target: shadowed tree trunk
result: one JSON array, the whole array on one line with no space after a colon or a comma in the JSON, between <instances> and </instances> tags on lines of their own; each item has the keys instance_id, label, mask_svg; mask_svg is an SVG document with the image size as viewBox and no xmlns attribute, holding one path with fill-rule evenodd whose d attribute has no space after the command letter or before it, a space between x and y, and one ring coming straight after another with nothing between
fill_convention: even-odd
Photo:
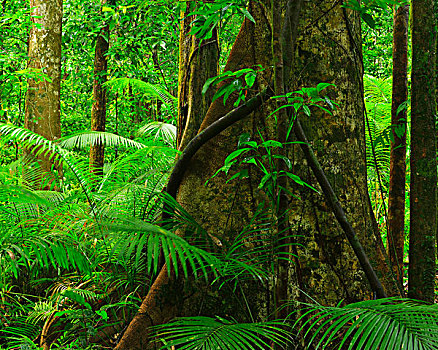
<instances>
[{"instance_id":1,"label":"shadowed tree trunk","mask_svg":"<svg viewBox=\"0 0 438 350\"><path fill-rule=\"evenodd\" d=\"M107 81L107 55L109 47L109 40L110 32L108 23L105 23L101 31L96 40L95 50L94 65L93 96L93 103L91 113L91 131L105 131L106 121L106 89L102 85ZM98 141L90 146L90 170L97 175L103 175L105 145L100 141ZM111 6L113 0L102 0L102 7L107 4L108 1Z\"/></svg>"},{"instance_id":2,"label":"shadowed tree trunk","mask_svg":"<svg viewBox=\"0 0 438 350\"><path fill-rule=\"evenodd\" d=\"M390 177L388 207L388 224L389 232L387 246L391 265L396 276L401 289L403 288L404 229L405 205L406 167L406 141L407 119L407 108L397 112L400 106L407 101L408 97L407 77L408 61L407 57L408 53L408 31L409 5L394 7L393 46L393 78L391 120L393 140L391 144L390 169Z\"/></svg>"},{"instance_id":3,"label":"shadowed tree trunk","mask_svg":"<svg viewBox=\"0 0 438 350\"><path fill-rule=\"evenodd\" d=\"M34 132L45 137L49 140L55 140L61 137L60 104L61 51L62 5L62 0L30 0L32 26L29 37L28 53L29 57L28 68L40 70L49 77L40 79L38 76L32 79L28 79L28 89L26 97L25 127ZM52 172L53 162L49 159L49 155L39 155L37 158L43 172L48 173ZM43 187L47 188L50 187L46 182Z\"/></svg>"},{"instance_id":4,"label":"shadowed tree trunk","mask_svg":"<svg viewBox=\"0 0 438 350\"><path fill-rule=\"evenodd\" d=\"M152 53L152 57L154 64L154 69L158 72L162 72L161 69L159 59L159 47L158 42L153 48ZM160 122L163 122L163 117L162 119L161 112L162 102L160 99L156 99L155 106L156 113L155 114L155 119ZM164 79L164 84L166 84L166 82ZM167 84L166 87L167 89Z\"/></svg>"},{"instance_id":5,"label":"shadowed tree trunk","mask_svg":"<svg viewBox=\"0 0 438 350\"><path fill-rule=\"evenodd\" d=\"M436 19L434 15L435 8L433 0L411 1L412 19L412 60L411 119L411 152L410 156L411 178L410 201L410 218L409 271L409 297L434 303L435 268L436 250L435 246L436 240L437 223L436 219L437 211L436 195L437 179L436 146L436 94L435 85L436 63Z\"/></svg>"},{"instance_id":6,"label":"shadowed tree trunk","mask_svg":"<svg viewBox=\"0 0 438 350\"><path fill-rule=\"evenodd\" d=\"M180 150L184 149L188 142L195 136L210 105L214 93L214 89L209 89L205 95L200 94L206 80L218 74L218 66L219 50L217 32L215 29L211 38L201 42L196 36L189 34L191 28L190 24L194 20L194 16L186 16L193 8L195 2L188 2L185 9L181 14L180 37L179 71L178 86L178 122L177 145Z\"/></svg>"},{"instance_id":7,"label":"shadowed tree trunk","mask_svg":"<svg viewBox=\"0 0 438 350\"><path fill-rule=\"evenodd\" d=\"M279 54L278 32L282 25L276 23L273 34L273 20L284 17L275 11L285 11L288 1L278 1L272 9L270 0L250 2L249 9L256 22L245 20L234 44L224 71L234 71L259 64L266 69L259 74L254 89L260 92L271 85L273 76L278 77L276 93L287 87L289 91L323 82L335 83L338 88L330 90L330 98L342 106L331 115L315 110L310 118L300 116L309 139L346 212L375 267L382 268L384 247L376 232L367 189L363 122L362 81L360 35L360 23L358 15L342 8L341 4L328 0L317 3L304 1L296 45L292 45L293 65L287 69L283 66ZM287 189L300 198L288 196L286 201L288 213L285 225L293 235L298 262L274 287L271 282L255 282L239 284L245 292L246 306L233 304L233 295L224 303L220 293L185 285L194 292L176 312L161 300L171 295L172 279L167 278L167 269L163 268L136 316L129 326L116 349L143 349L147 347L147 339L150 326L177 315L208 315L231 316L240 321L267 319L279 304L271 302L274 289L280 298L287 296L295 298L299 287L321 303L333 305L343 299L349 302L373 297L357 259L322 194L290 182ZM276 108L273 100L264 99L262 105L247 118L236 123L206 143L193 157L179 187L177 200L210 234L228 246L251 221L260 204L270 211L267 194L257 188L262 176L254 169L248 169L248 178L229 182L224 175L213 176L229 154L236 149L240 134L248 131L256 141L275 139L284 132L284 120L277 125L276 118L267 116ZM298 145L285 145L284 154L291 160L292 171L313 186L318 186ZM233 104L237 97L233 95L224 103L221 97L212 103L198 131L204 130L233 109ZM276 61L276 75L271 71L275 57ZM285 41L293 42L292 35L288 35ZM291 71L285 78L282 70Z\"/></svg>"}]
</instances>

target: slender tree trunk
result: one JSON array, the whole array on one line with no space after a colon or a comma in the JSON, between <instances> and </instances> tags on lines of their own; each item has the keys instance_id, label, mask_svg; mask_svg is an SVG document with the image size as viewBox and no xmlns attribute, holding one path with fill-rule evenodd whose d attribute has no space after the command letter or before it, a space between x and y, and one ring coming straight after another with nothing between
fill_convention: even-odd
<instances>
[{"instance_id":1,"label":"slender tree trunk","mask_svg":"<svg viewBox=\"0 0 438 350\"><path fill-rule=\"evenodd\" d=\"M105 131L106 121L106 89L102 85L107 81L107 63L108 65L107 55L109 47L109 37L110 33L109 28L109 24L105 23L100 33L97 38L95 47L94 68L93 93L93 103L91 113L91 131ZM102 141L98 141L90 146L90 170L97 175L103 175L104 157L105 147ZM107 0L102 0L102 6L106 5Z\"/></svg>"},{"instance_id":2,"label":"slender tree trunk","mask_svg":"<svg viewBox=\"0 0 438 350\"><path fill-rule=\"evenodd\" d=\"M162 73L159 60L159 45L157 45L153 48L152 53L152 57L154 64L154 68L158 73ZM155 103L156 117L155 119L159 122L163 122L163 117L162 119L161 112L162 102L160 99L156 99ZM164 84L166 84L166 82L163 78ZM167 89L167 84L166 87Z\"/></svg>"},{"instance_id":3,"label":"slender tree trunk","mask_svg":"<svg viewBox=\"0 0 438 350\"><path fill-rule=\"evenodd\" d=\"M400 285L403 289L404 229L405 207L406 163L406 141L407 119L407 110L406 108L398 112L398 108L408 100L407 74L408 62L407 56L408 54L408 31L409 5L394 7L393 48L393 85L391 119L393 141L391 145L390 168L390 177L388 207L388 226L389 230L387 246L391 265Z\"/></svg>"},{"instance_id":4,"label":"slender tree trunk","mask_svg":"<svg viewBox=\"0 0 438 350\"><path fill-rule=\"evenodd\" d=\"M293 0L287 2L287 8L284 17L283 24L281 18L281 4L274 4L271 8L271 15L273 19L273 26L271 42L272 54L274 61L274 87L275 95L280 96L288 92L287 80L288 81L293 62L294 47L297 33L298 21L300 15L302 4L302 0ZM285 319L289 313L288 309L285 305L289 298L289 279L290 262L283 258L290 257L292 252L291 245L292 241L290 236L288 204L289 200L286 190L289 186L287 176L280 176L277 182L276 195L278 199L278 207L276 208L277 224L276 241L279 248L277 254L275 281L275 319ZM288 138L287 134L290 122L286 109L281 109L277 114L277 140L283 144L287 144ZM289 170L283 159L278 158L276 164L279 173L287 173ZM284 98L276 101L276 108L288 101ZM281 157L287 157L286 146L279 151Z\"/></svg>"},{"instance_id":5,"label":"slender tree trunk","mask_svg":"<svg viewBox=\"0 0 438 350\"><path fill-rule=\"evenodd\" d=\"M416 0L411 2L412 20L412 54L411 133L411 150L410 159L411 175L410 210L409 279L409 297L434 302L435 273L437 217L436 189L437 184L436 141L436 94L435 85L436 63L436 25L434 0Z\"/></svg>"},{"instance_id":6,"label":"slender tree trunk","mask_svg":"<svg viewBox=\"0 0 438 350\"><path fill-rule=\"evenodd\" d=\"M55 140L61 137L60 106L61 49L62 17L62 0L56 0L50 1L46 0L30 0L31 16L32 25L29 37L28 53L29 57L28 68L41 70L43 73L47 74L48 78L37 78L28 79L28 89L26 97L25 127L34 132L50 140ZM50 173L53 169L53 162L49 159L49 155L39 155L37 158L43 172ZM48 188L47 182L43 187Z\"/></svg>"}]
</instances>

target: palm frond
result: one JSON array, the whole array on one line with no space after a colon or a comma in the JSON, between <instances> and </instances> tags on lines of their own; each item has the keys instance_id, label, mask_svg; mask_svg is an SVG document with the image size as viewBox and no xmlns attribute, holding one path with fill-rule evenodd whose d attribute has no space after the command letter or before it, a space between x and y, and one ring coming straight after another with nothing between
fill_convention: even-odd
<instances>
[{"instance_id":1,"label":"palm frond","mask_svg":"<svg viewBox=\"0 0 438 350\"><path fill-rule=\"evenodd\" d=\"M103 227L107 233L116 232L116 236L112 235L108 235L108 239L113 246L111 254L116 256L120 260L128 260L133 256L137 265L142 261L146 261L147 271L157 273L160 253L162 252L170 275L172 266L178 276L179 264L186 278L189 274L189 266L195 273L199 273L207 279L210 270L217 277L217 270L221 269L222 263L213 255L201 249L191 245L185 240L177 235L158 226L136 219L120 219L118 223L111 223Z\"/></svg>"},{"instance_id":2,"label":"palm frond","mask_svg":"<svg viewBox=\"0 0 438 350\"><path fill-rule=\"evenodd\" d=\"M86 255L80 248L79 244L73 240L66 234L57 234L51 231L45 234L41 232L35 232L30 225L26 230L27 237L18 237L12 234L4 234L0 241L0 258L8 262L8 270L12 272L17 279L20 272L20 266L25 262L27 267L36 264L43 268L49 268L50 265L56 268L60 267L66 269L73 268L85 274L90 274L90 263ZM5 269L4 273L8 272Z\"/></svg>"},{"instance_id":3,"label":"palm frond","mask_svg":"<svg viewBox=\"0 0 438 350\"><path fill-rule=\"evenodd\" d=\"M35 324L39 323L41 321L46 321L57 309L55 304L53 300L49 300L45 301L42 301L36 302L32 311L30 311L26 320L27 322Z\"/></svg>"},{"instance_id":4,"label":"palm frond","mask_svg":"<svg viewBox=\"0 0 438 350\"><path fill-rule=\"evenodd\" d=\"M156 121L147 124L141 127L137 132L137 136L142 136L147 135L155 141L159 140L163 140L166 144L174 146L176 139L176 134L177 130L175 126L171 124L163 122Z\"/></svg>"},{"instance_id":5,"label":"palm frond","mask_svg":"<svg viewBox=\"0 0 438 350\"><path fill-rule=\"evenodd\" d=\"M25 128L17 127L13 125L9 124L0 123L0 134L2 138L6 137L11 140L18 142L23 146L27 148L31 151L36 155L50 155L54 157L53 161L59 160L56 153L57 149L56 142L48 140L42 136L35 133ZM56 152L52 154L51 152Z\"/></svg>"},{"instance_id":6,"label":"palm frond","mask_svg":"<svg viewBox=\"0 0 438 350\"><path fill-rule=\"evenodd\" d=\"M208 249L214 249L219 251L218 256L223 264L218 276L214 283L220 283L220 287L228 283L234 283L234 288L240 280L241 281L250 279L255 280L266 281L270 275L269 270L272 266L272 262L274 259L273 247L269 242L272 237L272 214L261 204L246 227L229 242L223 237L219 237L206 231L175 199L166 193L162 193L160 198L164 204L164 209L172 218L169 223L173 230L180 230L185 232L184 237L190 242L196 242L196 245ZM290 253L287 257L284 254L276 253L277 258L290 259Z\"/></svg>"},{"instance_id":7,"label":"palm frond","mask_svg":"<svg viewBox=\"0 0 438 350\"><path fill-rule=\"evenodd\" d=\"M2 329L2 333L3 333L0 337L6 340L7 342L8 349L20 349L27 348L32 349L32 345L34 345L33 339L37 338L40 332L40 326L27 322L25 316L20 316L15 318L13 324Z\"/></svg>"},{"instance_id":8,"label":"palm frond","mask_svg":"<svg viewBox=\"0 0 438 350\"><path fill-rule=\"evenodd\" d=\"M88 168L88 162L86 162L84 167L84 162L74 154L60 147L56 142L48 140L41 136L27 129L7 124L0 123L0 137L9 139L20 143L23 147L28 148L36 154L50 155L53 161L58 161L71 170L79 182L90 202L92 197L91 192L91 186L96 183L95 179L91 179L93 175Z\"/></svg>"},{"instance_id":9,"label":"palm frond","mask_svg":"<svg viewBox=\"0 0 438 350\"><path fill-rule=\"evenodd\" d=\"M291 342L291 334L284 329L284 323L278 322L252 323L237 323L218 317L214 318L197 316L199 317L191 317L179 318L169 323L155 327L156 337L157 342L161 341L165 344L161 349L167 349L174 346L182 350L211 350L215 349L242 350L270 349L272 343L285 348L287 344Z\"/></svg>"},{"instance_id":10,"label":"palm frond","mask_svg":"<svg viewBox=\"0 0 438 350\"><path fill-rule=\"evenodd\" d=\"M149 145L145 145L145 147L125 156L120 158L113 162L107 170L97 190L102 191L122 187L129 183L143 181L146 183L152 179L154 174L158 174L168 173L177 153L175 149L165 146ZM146 179L139 179L146 174L152 175ZM131 165L136 163L136 168Z\"/></svg>"},{"instance_id":11,"label":"palm frond","mask_svg":"<svg viewBox=\"0 0 438 350\"><path fill-rule=\"evenodd\" d=\"M84 131L59 139L58 144L62 147L68 149L79 148L83 148L91 145L102 144L106 146L116 146L121 145L127 147L135 148L139 149L145 147L143 144L121 136L112 133L106 132L88 131Z\"/></svg>"},{"instance_id":12,"label":"palm frond","mask_svg":"<svg viewBox=\"0 0 438 350\"><path fill-rule=\"evenodd\" d=\"M308 344L317 342L316 349L325 347L344 349L344 344L350 350L359 350L363 349L370 350L385 350L402 349L406 350L423 349L431 350L438 349L438 305L427 305L408 299L387 298L376 300L364 301L340 307L329 307L318 305L308 305L303 314L294 325L295 328L302 321L300 331L305 331L306 336L310 337ZM344 332L339 345L331 343L340 332Z\"/></svg>"},{"instance_id":13,"label":"palm frond","mask_svg":"<svg viewBox=\"0 0 438 350\"><path fill-rule=\"evenodd\" d=\"M122 92L130 86L134 93L139 93L145 96L156 98L160 99L163 102L169 104L175 103L176 98L159 85L155 84L148 83L138 79L130 78L116 78L106 82L104 85L110 87L110 88L119 92Z\"/></svg>"}]
</instances>

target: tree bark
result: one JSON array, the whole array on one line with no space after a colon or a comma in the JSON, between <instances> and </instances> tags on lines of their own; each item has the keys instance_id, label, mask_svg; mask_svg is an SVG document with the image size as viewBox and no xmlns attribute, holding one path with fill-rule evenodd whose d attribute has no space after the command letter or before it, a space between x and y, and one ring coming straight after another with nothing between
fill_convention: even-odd
<instances>
[{"instance_id":1,"label":"tree bark","mask_svg":"<svg viewBox=\"0 0 438 350\"><path fill-rule=\"evenodd\" d=\"M62 0L56 0L50 1L44 0L30 0L31 16L32 25L29 36L28 53L29 57L28 68L34 70L40 70L48 76L48 79L35 77L28 80L28 90L26 95L25 126L28 129L50 140L55 140L61 137L60 104L61 51L62 15ZM50 154L36 156L44 175L52 172L54 164L49 158ZM52 180L44 182L43 188L49 188ZM38 183L38 187L42 186Z\"/></svg>"},{"instance_id":2,"label":"tree bark","mask_svg":"<svg viewBox=\"0 0 438 350\"><path fill-rule=\"evenodd\" d=\"M437 181L436 144L436 94L435 85L436 63L436 24L434 0L411 1L412 19L412 57L411 122L411 152L410 157L411 177L410 200L410 228L408 293L409 297L434 303L435 267L436 252L437 212L436 193Z\"/></svg>"},{"instance_id":3,"label":"tree bark","mask_svg":"<svg viewBox=\"0 0 438 350\"><path fill-rule=\"evenodd\" d=\"M398 108L407 101L408 97L407 77L408 61L407 57L408 53L408 33L409 5L401 6L394 5L394 12L393 39L393 78L392 99L391 120L393 140L391 144L389 196L388 203L388 236L387 247L391 265L401 289L403 288L404 229L405 207L406 165L406 141L407 119L407 109L404 109L397 113Z\"/></svg>"},{"instance_id":4,"label":"tree bark","mask_svg":"<svg viewBox=\"0 0 438 350\"><path fill-rule=\"evenodd\" d=\"M109 40L110 32L108 23L105 23L101 31L96 40L95 50L94 65L93 94L93 103L91 113L91 131L105 131L106 123L106 88L102 86L107 80L107 67L108 63L107 56L109 48ZM103 175L105 145L100 141L98 141L90 146L90 170L95 174L99 176ZM106 6L107 0L102 0L101 6Z\"/></svg>"},{"instance_id":5,"label":"tree bark","mask_svg":"<svg viewBox=\"0 0 438 350\"><path fill-rule=\"evenodd\" d=\"M197 133L211 103L214 93L214 89L209 89L204 96L201 92L206 80L217 75L218 71L219 48L217 33L215 29L211 38L207 40L201 41L193 35L189 35L191 28L190 24L195 18L192 16L187 16L193 6L193 2L187 2L185 11L181 11L179 69L178 88L178 122L177 145L180 150L184 149L187 144Z\"/></svg>"},{"instance_id":6,"label":"tree bark","mask_svg":"<svg viewBox=\"0 0 438 350\"><path fill-rule=\"evenodd\" d=\"M271 8L272 24L272 33L271 44L274 67L274 89L275 95L280 96L288 92L287 82L289 78L290 72L293 62L294 45L296 40L298 24L303 0L288 0L283 22L281 19L281 4L277 3L273 4ZM286 191L289 185L287 176L279 176L277 181L276 196L278 199L276 210L277 223L276 242L278 248L276 265L274 298L275 302L275 319L285 319L289 313L289 309L286 306L289 296L289 279L290 262L283 258L291 256L291 241L289 226L288 195ZM290 121L286 109L281 109L277 114L276 139L284 145L288 141L288 132ZM279 158L276 163L278 173L283 175L289 171L286 163L283 159ZM283 104L288 103L286 98L276 99L276 108ZM287 148L285 147L279 150L280 157L287 157Z\"/></svg>"}]
</instances>

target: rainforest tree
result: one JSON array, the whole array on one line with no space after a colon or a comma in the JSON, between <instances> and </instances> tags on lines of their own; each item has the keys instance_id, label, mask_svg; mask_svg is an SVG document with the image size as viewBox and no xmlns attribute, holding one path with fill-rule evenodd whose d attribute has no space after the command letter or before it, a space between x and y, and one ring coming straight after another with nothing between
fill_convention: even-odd
<instances>
[{"instance_id":1,"label":"rainforest tree","mask_svg":"<svg viewBox=\"0 0 438 350\"><path fill-rule=\"evenodd\" d=\"M61 137L60 104L61 56L62 1L51 1L37 0L30 2L32 23L29 36L28 53L29 58L28 67L36 74L32 78L28 79L28 87L26 99L25 127L50 140L55 140ZM50 160L48 155L43 156L39 155L38 159L42 170L46 175L51 173L53 164Z\"/></svg>"},{"instance_id":2,"label":"rainforest tree","mask_svg":"<svg viewBox=\"0 0 438 350\"><path fill-rule=\"evenodd\" d=\"M96 40L95 50L94 65L93 96L93 103L91 111L91 131L105 131L106 123L106 106L107 102L106 93L106 88L102 86L107 80L108 53L110 37L109 23L103 23L103 27ZM90 146L90 167L92 171L103 176L104 156L104 146L102 142L99 142ZM102 7L107 6L107 1L103 0L102 3ZM109 5L113 4L111 0L108 4Z\"/></svg>"},{"instance_id":3,"label":"rainforest tree","mask_svg":"<svg viewBox=\"0 0 438 350\"><path fill-rule=\"evenodd\" d=\"M430 15L436 12L435 1L413 1L411 5L412 13L412 85L411 108L411 157L410 161L411 171L411 205L410 210L412 219L410 225L409 296L413 298L433 302L434 298L437 220L436 188L437 184L436 141L436 92L435 88L436 80L436 15Z\"/></svg>"},{"instance_id":4,"label":"rainforest tree","mask_svg":"<svg viewBox=\"0 0 438 350\"><path fill-rule=\"evenodd\" d=\"M383 246L372 215L366 184L362 119L363 114L360 33L360 23L357 13L328 1L316 4L297 1L273 3L261 1L250 3L249 10L253 19L246 17L223 70L234 72L260 65L265 69L257 74L256 90L293 91L323 82L337 86L329 89L329 96L341 106L331 114L316 109L299 115L310 141L321 164L346 209L347 214L376 267L383 267ZM292 239L289 255L299 256L290 272L291 278L280 283L296 287L281 298L306 298L300 289L325 304L336 304L339 300L356 301L372 296L365 277L340 227L334 221L331 210L321 194L304 185L293 176L283 186L287 200L287 211L277 211L270 201L269 190L260 191L262 175L255 169L247 169L247 175L230 183L223 175L211 178L223 164L228 155L236 149L239 138L243 134L259 143L265 140L275 140L279 132L289 136L286 129L293 126L294 113L288 114L288 123L280 122L280 116L267 118L275 108L274 100L262 98L263 104L247 118L230 127L205 144L195 155L183 177L177 196L178 201L210 234L218 239L224 247L230 246L248 222L252 222L259 206L272 210L278 221L283 220L286 212L288 232L271 232L274 252L273 261L274 267L280 263L281 254L277 255L284 247L282 234ZM147 327L188 310L199 312L230 313L238 320L245 320L249 315L270 315L281 301L264 297L271 295L272 289L269 283L244 290L250 300L249 311L241 308L227 311L215 308L218 302L209 297L210 307L204 302L201 309L197 309L196 297L202 298L198 293L191 296L185 307L166 309L164 315L159 307L173 285L165 266L142 305L139 313L128 328L117 349L138 349L147 347ZM272 169L274 181L271 186L278 186L276 181L292 172L309 184L318 187L299 148L291 139L281 145L291 163L287 170ZM237 91L227 99L219 98L212 103L198 132L206 129L233 109L238 96ZM274 15L286 10L288 4L290 9L285 17L291 23L272 23ZM219 89L236 80L231 77L219 85ZM389 278L386 282L389 291L394 289ZM274 280L280 277L275 274L276 269L272 273ZM226 302L232 304L230 295ZM275 72L270 70L274 62Z\"/></svg>"},{"instance_id":5,"label":"rainforest tree","mask_svg":"<svg viewBox=\"0 0 438 350\"><path fill-rule=\"evenodd\" d=\"M392 135L391 150L391 158L389 192L388 207L388 241L387 246L391 264L396 275L399 285L403 285L404 250L405 206L406 168L406 142L407 120L407 110L408 88L407 84L408 62L408 29L409 5L402 6L394 5L393 63L393 86L391 114Z\"/></svg>"}]
</instances>

